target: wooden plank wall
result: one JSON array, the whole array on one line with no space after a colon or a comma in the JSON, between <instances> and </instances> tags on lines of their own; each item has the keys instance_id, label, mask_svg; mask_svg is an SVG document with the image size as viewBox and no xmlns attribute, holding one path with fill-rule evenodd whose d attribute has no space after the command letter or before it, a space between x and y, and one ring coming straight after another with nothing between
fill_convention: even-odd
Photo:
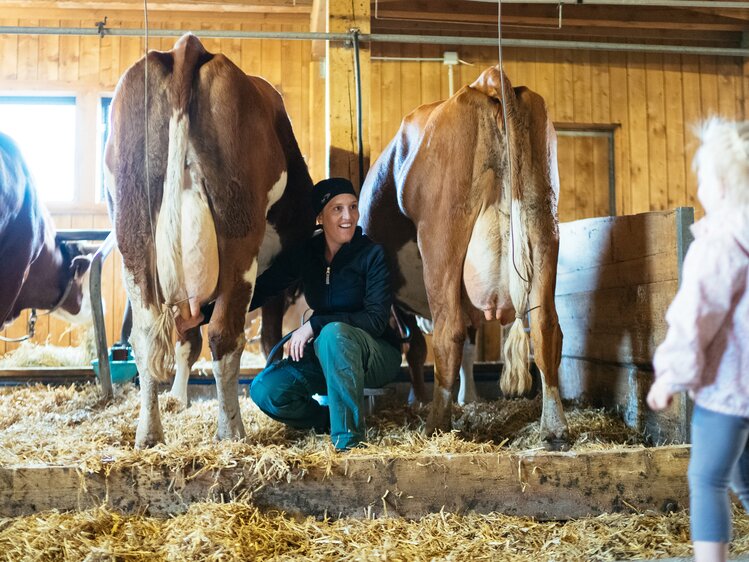
<instances>
[{"instance_id":1,"label":"wooden plank wall","mask_svg":"<svg viewBox=\"0 0 749 562\"><path fill-rule=\"evenodd\" d=\"M748 105L749 66L734 58L530 49L504 49L505 68L513 84L529 86L545 97L552 119L557 123L612 126L615 134L616 214L668 209L681 205L696 206L696 183L690 166L696 143L690 129L698 121L715 113L730 118L745 118ZM107 227L109 223L103 206L95 200L95 160L98 149L95 131L99 94L110 94L123 71L142 55L143 41L137 38L116 37L0 36L0 93L49 91L72 92L78 96L80 133L78 152L79 171L78 202L51 209L59 228ZM247 72L264 76L283 92L302 150L309 162L313 179L322 179L324 172L324 81L320 61L313 61L306 42L222 39L205 41L209 50L225 52ZM418 105L448 97L447 68L439 62L371 61L371 100L368 112L371 156L374 160L396 132L402 117ZM561 216L564 221L605 214L608 208L605 191L608 156L600 140L560 137ZM483 69L497 62L497 50L473 47L374 45L371 55L441 57L444 50L457 50L461 59L473 63L455 68L455 89L474 80ZM210 28L274 31L308 31L308 18L259 16L240 24L216 13L196 20L194 15L176 13L176 21L155 21L151 26L200 30ZM106 265L107 327L111 342L117 330L124 300L117 256ZM3 14L0 25L90 26L96 16L74 20L44 19L44 14L32 10L18 14ZM44 320L35 340L67 343L71 337L60 322ZM499 358L499 326L491 326L480 341L480 356L489 361ZM109 27L140 28L143 22L109 18ZM174 38L152 38L149 47L168 49ZM24 317L6 332L16 336L24 331ZM15 346L0 342L0 354Z\"/></svg>"},{"instance_id":2,"label":"wooden plank wall","mask_svg":"<svg viewBox=\"0 0 749 562\"><path fill-rule=\"evenodd\" d=\"M96 197L96 161L99 149L97 132L99 95L111 95L121 74L143 54L144 40L130 37L24 36L0 35L0 94L52 92L74 94L77 98L79 132L77 153L78 179L76 203L51 206L52 215L57 228L110 228L111 224L104 205ZM208 39L203 42L209 51L225 53L247 73L263 76L282 93L302 151L307 159L313 179L321 179L323 174L324 136L318 117L324 107L324 81L319 69L320 61L312 61L309 46L306 42L286 40L262 40ZM241 29L249 31L309 31L308 18L259 17L243 25L184 18L179 21L154 22L151 28L188 29ZM103 293L106 301L105 317L110 345L118 338L125 298L120 271L122 258L116 253L104 265ZM34 342L61 345L77 344L81 336L70 332L66 323L45 316L40 318ZM92 25L88 20L44 20L36 18L0 18L0 25L15 26L83 27ZM27 311L1 335L17 337L26 333ZM168 50L177 38L152 38L148 48ZM113 20L107 23L112 28L142 28L141 21ZM18 344L0 342L0 355L15 348Z\"/></svg>"},{"instance_id":3,"label":"wooden plank wall","mask_svg":"<svg viewBox=\"0 0 749 562\"><path fill-rule=\"evenodd\" d=\"M526 85L544 97L554 123L615 126L616 214L629 214L687 206L696 206L696 182L690 167L696 144L692 129L699 121L714 115L735 119L746 119L747 79L741 58L704 56L506 48L503 56L505 69L513 85ZM446 98L448 94L448 70L441 62L386 61L372 60L372 103L370 109L370 141L373 161L396 133L402 117L419 105ZM474 47L378 45L373 46L372 57L422 56L441 57L444 50L458 51L460 58L474 65L459 65L455 72L455 89L471 82L486 68L497 63L497 50ZM565 195L586 187L578 184L578 176L586 182L588 174L580 165L588 165L582 155L590 148L582 143L560 162L561 197L560 208L576 207L565 200ZM568 220L583 218L578 212Z\"/></svg>"},{"instance_id":4,"label":"wooden plank wall","mask_svg":"<svg viewBox=\"0 0 749 562\"><path fill-rule=\"evenodd\" d=\"M619 408L626 423L649 434L657 442L687 441L687 403L684 396L676 397L671 407L663 413L652 413L645 404L645 397L652 380L652 358L657 346L665 337L667 329L665 314L678 288L686 236L694 218L691 207L676 210L652 212L620 217L595 218L562 224L556 295L555 299L560 325L564 334L560 372L560 389L564 399L579 399L591 405Z\"/></svg>"}]
</instances>

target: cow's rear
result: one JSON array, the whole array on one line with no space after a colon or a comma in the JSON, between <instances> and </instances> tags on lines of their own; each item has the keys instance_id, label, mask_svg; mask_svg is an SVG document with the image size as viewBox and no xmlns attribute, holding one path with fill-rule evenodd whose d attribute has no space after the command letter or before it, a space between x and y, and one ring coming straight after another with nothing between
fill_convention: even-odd
<instances>
[{"instance_id":1,"label":"cow's rear","mask_svg":"<svg viewBox=\"0 0 749 562\"><path fill-rule=\"evenodd\" d=\"M529 340L522 323L526 312L531 311L536 359L545 377L544 432L550 438L563 437L567 428L556 388L561 338L553 302L558 242L556 199L558 191L554 134L542 99L525 88L513 88L496 68L490 68L471 87L465 87L448 100L418 108L404 119L401 129L371 170L361 194L362 223L368 235L387 248L394 270L398 302L415 312L433 317L436 379L434 400L427 429L450 427L451 388L458 374L467 325L482 317L513 324L506 345L502 387L506 394L522 394L531 388L528 366Z\"/></svg>"},{"instance_id":2,"label":"cow's rear","mask_svg":"<svg viewBox=\"0 0 749 562\"><path fill-rule=\"evenodd\" d=\"M130 68L120 81L112 104L111 133L107 146L106 162L111 175L110 188L117 238L125 267L128 293L133 305L133 330L131 338L142 380L142 407L136 444L142 447L163 439L156 409L154 380L164 380L172 373L174 361L172 342L175 325L179 334L178 359L190 364L199 353L201 306L215 302L208 332L220 404L218 437L242 437L244 433L237 398L236 380L244 341L244 317L261 260L268 261L269 256L261 252L264 236L271 231L274 244L271 254L280 250L280 245L301 237L314 220L304 208L311 183L279 95L265 80L247 76L223 55L207 53L196 37L188 34L180 39L171 52L153 52ZM291 222L285 215L297 212Z\"/></svg>"}]
</instances>

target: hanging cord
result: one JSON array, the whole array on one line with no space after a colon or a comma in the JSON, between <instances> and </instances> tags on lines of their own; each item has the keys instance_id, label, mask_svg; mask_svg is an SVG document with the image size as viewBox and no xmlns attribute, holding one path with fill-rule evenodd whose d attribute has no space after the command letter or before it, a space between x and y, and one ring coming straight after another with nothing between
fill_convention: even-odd
<instances>
[{"instance_id":1,"label":"hanging cord","mask_svg":"<svg viewBox=\"0 0 749 562\"><path fill-rule=\"evenodd\" d=\"M502 115L506 138L505 147L505 152L509 168L510 197L509 206L510 230L511 252L513 266L518 276L525 282L530 282L521 273L516 265L515 246L515 238L513 218L513 204L512 200L513 184L513 164L510 144L510 131L507 124L507 107L505 95L503 60L502 35L502 28L501 11L502 1L498 0L498 58L500 70L500 78L502 105Z\"/></svg>"},{"instance_id":2,"label":"hanging cord","mask_svg":"<svg viewBox=\"0 0 749 562\"><path fill-rule=\"evenodd\" d=\"M148 0L144 0L144 104L144 160L147 203L147 212L152 242L152 247L155 253L156 249L155 231L153 222L152 207L150 184L150 161L148 149L149 141L149 126L148 93L149 75L148 70L149 28ZM159 302L158 293L158 274L155 270L153 284L153 302L157 307Z\"/></svg>"},{"instance_id":3,"label":"hanging cord","mask_svg":"<svg viewBox=\"0 0 749 562\"><path fill-rule=\"evenodd\" d=\"M148 150L149 138L148 91L148 83L149 79L148 70L148 53L149 31L148 6L148 0L144 0L144 103L144 154L145 176L147 203L147 211L152 241L152 246L155 252L156 245L155 240L155 234L152 216L152 209L150 187L150 166ZM154 294L154 303L158 303L158 292L156 288L156 283L155 281L153 286Z\"/></svg>"}]
</instances>

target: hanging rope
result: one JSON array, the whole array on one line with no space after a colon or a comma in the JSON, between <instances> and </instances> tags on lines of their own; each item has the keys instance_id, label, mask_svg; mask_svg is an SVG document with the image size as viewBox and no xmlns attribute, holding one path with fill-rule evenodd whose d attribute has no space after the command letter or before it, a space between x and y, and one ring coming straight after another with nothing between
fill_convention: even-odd
<instances>
[{"instance_id":1,"label":"hanging rope","mask_svg":"<svg viewBox=\"0 0 749 562\"><path fill-rule=\"evenodd\" d=\"M148 95L149 76L148 69L149 31L148 0L144 0L144 161L147 202L147 211L153 250L155 253L156 247L155 231L153 222L151 193L150 186L150 161L148 149L149 143L149 124ZM154 304L158 304L158 275L154 270L153 291L153 300Z\"/></svg>"},{"instance_id":2,"label":"hanging rope","mask_svg":"<svg viewBox=\"0 0 749 562\"><path fill-rule=\"evenodd\" d=\"M517 266L516 261L514 237L513 208L512 200L513 184L513 166L510 137L510 131L507 124L507 107L505 93L503 61L502 34L502 26L501 13L502 1L498 0L498 57L500 72L501 100L503 123L506 138L505 147L505 152L508 163L509 171L510 195L509 207L510 229L511 254L513 266L517 274L524 282L528 283L530 281L522 275Z\"/></svg>"}]
</instances>

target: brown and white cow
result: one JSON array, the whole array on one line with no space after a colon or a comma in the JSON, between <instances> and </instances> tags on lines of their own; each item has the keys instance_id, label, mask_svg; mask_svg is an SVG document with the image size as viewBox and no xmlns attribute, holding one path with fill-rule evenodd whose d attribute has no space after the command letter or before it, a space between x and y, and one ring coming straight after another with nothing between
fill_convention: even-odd
<instances>
[{"instance_id":1,"label":"brown and white cow","mask_svg":"<svg viewBox=\"0 0 749 562\"><path fill-rule=\"evenodd\" d=\"M17 318L25 308L51 310L66 320L77 323L91 321L90 300L88 296L88 274L91 257L80 243L58 243L54 227L48 213L38 200L32 177L16 144L6 135L0 133L0 265L2 272L0 279L0 328Z\"/></svg>"},{"instance_id":2,"label":"brown and white cow","mask_svg":"<svg viewBox=\"0 0 749 562\"><path fill-rule=\"evenodd\" d=\"M141 380L141 408L135 446L143 448L164 440L157 404L157 382L168 379L175 361L171 340L176 320L179 342L176 354L182 365L191 365L199 355L201 306L216 301L207 331L219 403L217 439L245 437L239 409L237 381L240 357L244 346L244 320L257 274L282 247L308 236L314 227L314 215L308 199L312 184L279 93L263 79L248 76L223 55L207 53L195 35L185 34L169 52L151 52L125 72L117 87L111 109L111 133L106 150L112 209L118 245L123 257L127 290L133 309L132 344ZM144 98L148 99L148 113L144 109Z\"/></svg>"},{"instance_id":3,"label":"brown and white cow","mask_svg":"<svg viewBox=\"0 0 749 562\"><path fill-rule=\"evenodd\" d=\"M434 321L435 379L433 403L426 431L451 427L451 391L459 369L467 325L482 317L513 323L505 347L506 366L500 384L505 395L522 394L532 387L528 368L529 340L523 328L523 318L529 309L535 358L543 378L542 436L549 440L566 439L567 425L558 392L558 376L562 339L554 302L559 237L557 211L559 185L556 158L556 135L541 97L524 87L513 88L494 66L446 101L421 106L405 117L398 132L368 174L360 197L361 223L368 236L387 247L396 295L401 306ZM503 108L508 119L505 131Z\"/></svg>"}]
</instances>

